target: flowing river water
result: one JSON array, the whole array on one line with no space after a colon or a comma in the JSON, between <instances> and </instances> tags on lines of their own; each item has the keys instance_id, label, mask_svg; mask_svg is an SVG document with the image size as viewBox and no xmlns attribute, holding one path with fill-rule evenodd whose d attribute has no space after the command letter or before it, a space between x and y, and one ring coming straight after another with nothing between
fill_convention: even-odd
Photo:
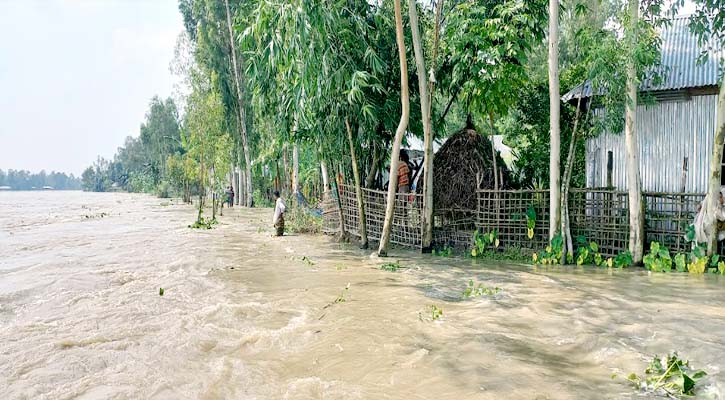
<instances>
[{"instance_id":1,"label":"flowing river water","mask_svg":"<svg viewBox=\"0 0 725 400\"><path fill-rule=\"evenodd\" d=\"M0 193L0 399L495 399L623 399L648 397L636 391L622 378L631 372L642 373L652 355L674 351L709 373L702 392L704 398L722 398L725 386L725 281L723 277L572 268L544 268L428 256L394 249L392 259L404 267L394 273L380 270L381 261L349 245L341 245L324 236L294 235L270 238L271 209L228 209L213 230L188 229L196 214L192 207L143 195L66 192ZM468 280L504 289L494 296L460 300ZM430 305L438 306L444 314L432 322Z\"/></svg>"}]
</instances>

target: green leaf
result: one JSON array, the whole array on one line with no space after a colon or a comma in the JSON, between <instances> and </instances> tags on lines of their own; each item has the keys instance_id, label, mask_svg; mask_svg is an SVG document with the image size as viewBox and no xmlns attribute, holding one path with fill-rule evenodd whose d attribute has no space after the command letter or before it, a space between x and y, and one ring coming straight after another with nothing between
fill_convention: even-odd
<instances>
[{"instance_id":1,"label":"green leaf","mask_svg":"<svg viewBox=\"0 0 725 400\"><path fill-rule=\"evenodd\" d=\"M698 370L693 374L692 379L697 380L698 380L706 376L707 376L707 374L706 372L702 370Z\"/></svg>"},{"instance_id":2,"label":"green leaf","mask_svg":"<svg viewBox=\"0 0 725 400\"><path fill-rule=\"evenodd\" d=\"M689 395L694 394L695 382L695 381L686 374L682 373L683 382L682 385L682 394L687 394Z\"/></svg>"},{"instance_id":3,"label":"green leaf","mask_svg":"<svg viewBox=\"0 0 725 400\"><path fill-rule=\"evenodd\" d=\"M711 257L710 265L713 267L717 267L718 263L719 263L720 257L718 254L716 254Z\"/></svg>"}]
</instances>

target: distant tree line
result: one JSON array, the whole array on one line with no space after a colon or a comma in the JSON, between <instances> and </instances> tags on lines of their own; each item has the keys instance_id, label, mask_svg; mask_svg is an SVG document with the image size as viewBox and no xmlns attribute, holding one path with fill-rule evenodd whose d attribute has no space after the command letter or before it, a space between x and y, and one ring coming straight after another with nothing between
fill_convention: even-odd
<instances>
[{"instance_id":1,"label":"distant tree line","mask_svg":"<svg viewBox=\"0 0 725 400\"><path fill-rule=\"evenodd\" d=\"M167 163L168 156L177 155L183 152L182 139L179 126L177 106L171 98L163 100L156 96L151 101L144 121L141 125L139 137L127 137L123 146L119 147L113 159L109 160L100 157L82 173L82 190L101 192L109 191L154 192L161 195L168 195L169 187L169 181Z\"/></svg>"},{"instance_id":2,"label":"distant tree line","mask_svg":"<svg viewBox=\"0 0 725 400\"><path fill-rule=\"evenodd\" d=\"M0 169L0 187L8 187L12 190L23 190L42 189L45 185L57 190L81 190L81 180L72 174L68 175L64 173L55 171L48 173L44 170L38 173L34 173L24 170L16 170L10 169L6 171Z\"/></svg>"}]
</instances>

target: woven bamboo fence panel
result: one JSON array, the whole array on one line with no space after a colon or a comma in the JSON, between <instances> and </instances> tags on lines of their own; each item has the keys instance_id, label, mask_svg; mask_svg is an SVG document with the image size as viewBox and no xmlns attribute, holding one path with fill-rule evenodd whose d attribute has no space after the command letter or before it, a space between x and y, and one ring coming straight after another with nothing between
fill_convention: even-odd
<instances>
[{"instance_id":1,"label":"woven bamboo fence panel","mask_svg":"<svg viewBox=\"0 0 725 400\"><path fill-rule=\"evenodd\" d=\"M322 213L322 232L326 234L335 234L339 233L340 227L339 209L337 195L333 192L326 192L321 203Z\"/></svg>"},{"instance_id":2,"label":"woven bamboo fence panel","mask_svg":"<svg viewBox=\"0 0 725 400\"><path fill-rule=\"evenodd\" d=\"M472 235L476 228L477 211L460 209L436 209L434 213L433 240L433 246L439 248L446 246L462 249L466 249L470 248L472 241Z\"/></svg>"},{"instance_id":3,"label":"woven bamboo fence panel","mask_svg":"<svg viewBox=\"0 0 725 400\"><path fill-rule=\"evenodd\" d=\"M484 232L497 231L501 247L518 247L530 249L542 249L548 245L549 196L549 190L477 190L478 205L476 227ZM536 215L533 238L528 238L527 211L530 207L534 209Z\"/></svg>"},{"instance_id":4,"label":"woven bamboo fence panel","mask_svg":"<svg viewBox=\"0 0 725 400\"><path fill-rule=\"evenodd\" d=\"M422 240L422 228L421 221L422 195L397 193L390 241L395 244L407 247L420 248ZM379 242L382 233L386 210L387 192L368 189L363 189L363 199L365 210L367 236L370 241ZM345 229L347 233L356 237L360 238L360 224L357 199L354 186L350 185L339 185L339 193ZM328 232L339 232L339 211L336 201L328 201L323 208L323 215L330 220L324 223Z\"/></svg>"},{"instance_id":5,"label":"woven bamboo fence panel","mask_svg":"<svg viewBox=\"0 0 725 400\"><path fill-rule=\"evenodd\" d=\"M571 189L569 196L569 209L571 233L576 245L576 238L582 238L588 242L596 242L599 246L599 251L605 256L615 256L628 248L629 234L629 221L627 192L601 189Z\"/></svg>"},{"instance_id":6,"label":"woven bamboo fence panel","mask_svg":"<svg viewBox=\"0 0 725 400\"><path fill-rule=\"evenodd\" d=\"M686 228L693 223L696 215L698 206L704 199L706 195L699 193L675 193L643 192L646 214L645 220L647 242L656 241L664 245L672 252L687 252L691 248L685 238Z\"/></svg>"}]
</instances>

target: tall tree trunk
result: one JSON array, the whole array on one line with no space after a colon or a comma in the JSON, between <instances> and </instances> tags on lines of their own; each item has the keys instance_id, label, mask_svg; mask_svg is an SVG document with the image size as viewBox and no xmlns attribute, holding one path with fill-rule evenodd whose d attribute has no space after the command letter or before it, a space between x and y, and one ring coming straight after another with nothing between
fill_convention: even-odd
<instances>
[{"instance_id":1,"label":"tall tree trunk","mask_svg":"<svg viewBox=\"0 0 725 400\"><path fill-rule=\"evenodd\" d=\"M572 134L565 166L561 192L561 233L563 236L564 244L563 255L574 255L574 249L570 226L569 209L568 210L570 184L578 134L579 123L582 91L580 91L577 101L577 106Z\"/></svg>"},{"instance_id":2,"label":"tall tree trunk","mask_svg":"<svg viewBox=\"0 0 725 400\"><path fill-rule=\"evenodd\" d=\"M246 176L246 172L244 169L240 169L240 201L240 205L248 205L244 202L247 200L243 201L241 199L246 199L247 197L247 193L246 186L245 184L247 179Z\"/></svg>"},{"instance_id":3,"label":"tall tree trunk","mask_svg":"<svg viewBox=\"0 0 725 400\"><path fill-rule=\"evenodd\" d=\"M253 203L252 190L251 158L248 140L246 108L244 107L242 83L239 72L233 33L230 9L228 0L225 0L226 13L232 59L233 69L235 81L236 91L239 109L239 121L244 155L245 159L246 177L246 206L251 208Z\"/></svg>"},{"instance_id":4,"label":"tall tree trunk","mask_svg":"<svg viewBox=\"0 0 725 400\"><path fill-rule=\"evenodd\" d=\"M495 146L495 125L493 115L489 110L488 116L490 124L491 133L490 138L492 153L492 161L494 177L494 190L499 190L500 186L499 179L499 175L497 163L497 152Z\"/></svg>"},{"instance_id":5,"label":"tall tree trunk","mask_svg":"<svg viewBox=\"0 0 725 400\"><path fill-rule=\"evenodd\" d=\"M282 191L288 191L291 187L290 179L291 179L290 175L290 171L286 144L283 148L283 178Z\"/></svg>"},{"instance_id":6,"label":"tall tree trunk","mask_svg":"<svg viewBox=\"0 0 725 400\"><path fill-rule=\"evenodd\" d=\"M366 177L365 188L372 188L375 182L376 177L378 170L378 166L380 162L380 157L381 151L380 151L376 142L372 141L372 145L373 159Z\"/></svg>"},{"instance_id":7,"label":"tall tree trunk","mask_svg":"<svg viewBox=\"0 0 725 400\"><path fill-rule=\"evenodd\" d=\"M242 195L243 191L243 182L242 178L243 176L240 168L236 168L237 187L238 189L235 201L237 206L238 205L242 205L245 203L241 200L243 199Z\"/></svg>"},{"instance_id":8,"label":"tall tree trunk","mask_svg":"<svg viewBox=\"0 0 725 400\"><path fill-rule=\"evenodd\" d=\"M299 147L296 141L293 145L293 160L292 183L292 191L294 195L298 194L300 189L299 176Z\"/></svg>"},{"instance_id":9,"label":"tall tree trunk","mask_svg":"<svg viewBox=\"0 0 725 400\"><path fill-rule=\"evenodd\" d=\"M211 191L212 201L212 220L216 220L217 200L217 195L215 187L215 170L213 166L212 167L210 171L209 182L209 186Z\"/></svg>"},{"instance_id":10,"label":"tall tree trunk","mask_svg":"<svg viewBox=\"0 0 725 400\"><path fill-rule=\"evenodd\" d=\"M329 174L328 171L327 164L324 158L325 157L320 156L320 170L321 170L323 197L325 194L329 194L330 188Z\"/></svg>"},{"instance_id":11,"label":"tall tree trunk","mask_svg":"<svg viewBox=\"0 0 725 400\"><path fill-rule=\"evenodd\" d=\"M387 198L385 218L378 253L379 256L387 256L387 252L390 240L396 200L397 184L397 174L399 163L399 156L402 140L408 124L410 111L409 100L407 61L402 19L401 4L400 0L394 0L394 4L396 31L396 39L398 50L400 66L401 84L401 100L402 112L393 143L390 166L389 183Z\"/></svg>"},{"instance_id":12,"label":"tall tree trunk","mask_svg":"<svg viewBox=\"0 0 725 400\"><path fill-rule=\"evenodd\" d=\"M422 223L423 227L421 247L424 253L430 251L431 247L433 232L433 140L431 113L431 97L434 81L426 82L426 72L425 61L418 21L416 0L409 0L409 13L412 36L420 96L422 122L424 134L424 176L423 191L424 189ZM437 47L439 25L438 20L442 0L438 2L436 14L436 28L434 42L434 61Z\"/></svg>"},{"instance_id":13,"label":"tall tree trunk","mask_svg":"<svg viewBox=\"0 0 725 400\"><path fill-rule=\"evenodd\" d=\"M230 176L231 186L234 193L234 198L233 198L231 203L236 205L239 197L239 191L237 175L237 167L232 163L230 171Z\"/></svg>"},{"instance_id":14,"label":"tall tree trunk","mask_svg":"<svg viewBox=\"0 0 725 400\"><path fill-rule=\"evenodd\" d=\"M549 0L549 52L548 56L549 72L550 118L550 204L549 239L551 240L556 234L560 224L560 181L561 177L560 166L560 92L558 64L559 52L559 0Z\"/></svg>"},{"instance_id":15,"label":"tall tree trunk","mask_svg":"<svg viewBox=\"0 0 725 400\"><path fill-rule=\"evenodd\" d=\"M359 172L352 131L349 121L346 117L345 122L350 152L357 201L358 207L359 229L360 239L360 246L363 250L368 248L368 244L365 207L362 188L361 185L361 180Z\"/></svg>"},{"instance_id":16,"label":"tall tree trunk","mask_svg":"<svg viewBox=\"0 0 725 400\"><path fill-rule=\"evenodd\" d=\"M340 190L340 186L343 180L342 174L338 173L336 176L334 189L335 191L338 208L338 214L340 222L339 224L340 230L340 235L339 240L344 241L347 239L346 228L343 208ZM334 171L334 164L333 169Z\"/></svg>"},{"instance_id":17,"label":"tall tree trunk","mask_svg":"<svg viewBox=\"0 0 725 400\"><path fill-rule=\"evenodd\" d=\"M641 181L639 167L639 151L636 133L637 87L637 74L634 51L637 41L637 27L639 16L639 0L629 0L629 7L630 19L629 40L630 52L627 63L627 100L625 114L625 141L627 160L627 174L630 230L629 235L629 250L632 254L634 263L641 263L643 258L644 220L641 192Z\"/></svg>"},{"instance_id":18,"label":"tall tree trunk","mask_svg":"<svg viewBox=\"0 0 725 400\"><path fill-rule=\"evenodd\" d=\"M718 237L717 218L717 212L720 207L719 199L719 195L721 188L721 162L723 154L723 146L725 139L725 81L720 86L717 111L717 121L714 136L714 144L710 166L710 174L708 190L708 215L711 216L711 220L706 222L708 226L706 232L709 232L708 253L711 255L717 252Z\"/></svg>"}]
</instances>

